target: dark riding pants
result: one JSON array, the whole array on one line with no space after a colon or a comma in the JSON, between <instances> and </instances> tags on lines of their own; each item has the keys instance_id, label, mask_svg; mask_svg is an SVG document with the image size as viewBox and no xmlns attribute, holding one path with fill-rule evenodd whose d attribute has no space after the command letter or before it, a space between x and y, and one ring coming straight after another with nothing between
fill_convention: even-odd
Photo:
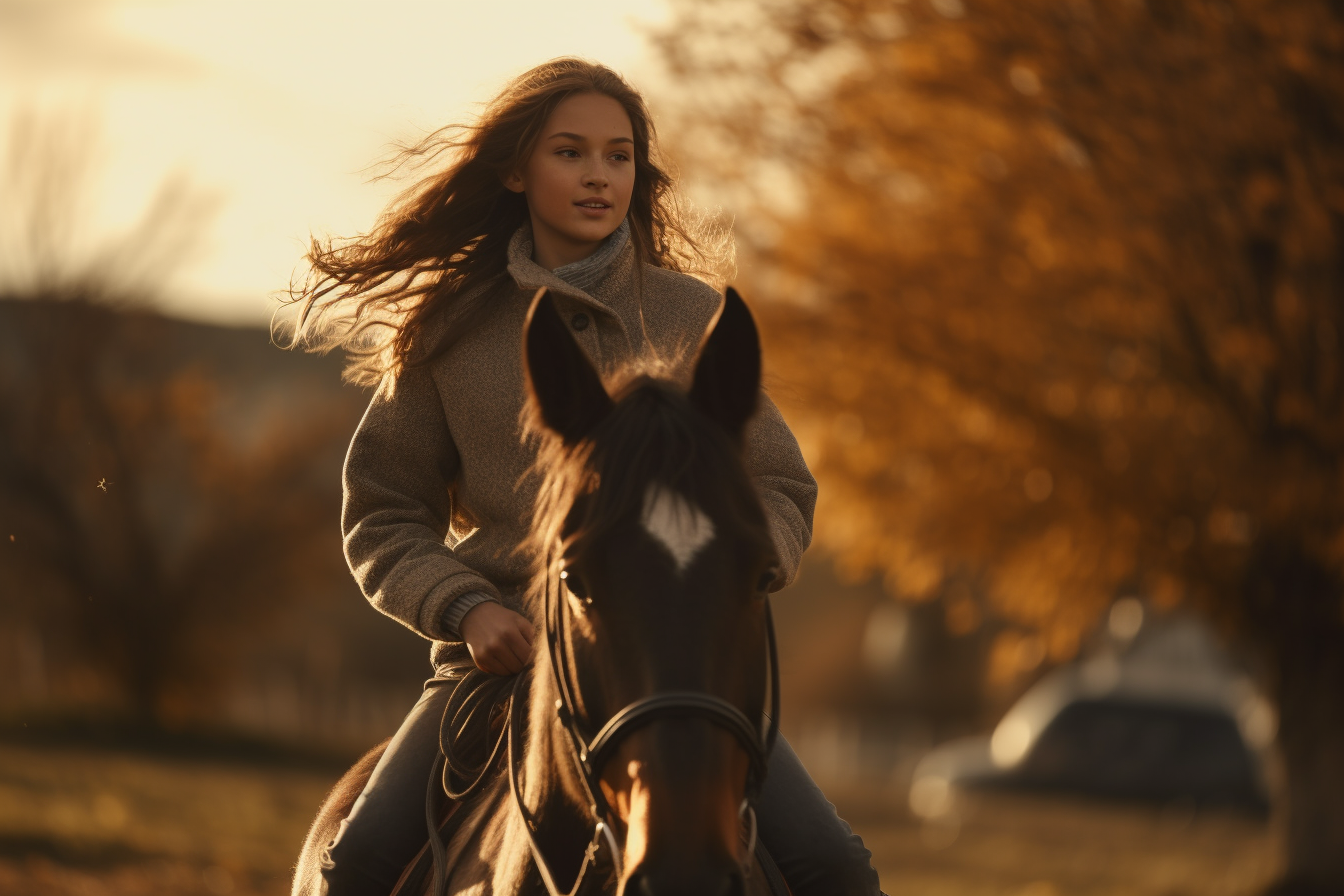
<instances>
[{"instance_id":1,"label":"dark riding pants","mask_svg":"<svg viewBox=\"0 0 1344 896\"><path fill-rule=\"evenodd\" d=\"M440 722L451 688L428 687L408 714L335 837L323 854L322 871L330 896L386 896L427 837L424 809L426 788L438 754ZM759 835L796 896L879 896L878 878L870 863L870 852L821 792L782 735L770 755L768 775L758 802Z\"/></svg>"}]
</instances>

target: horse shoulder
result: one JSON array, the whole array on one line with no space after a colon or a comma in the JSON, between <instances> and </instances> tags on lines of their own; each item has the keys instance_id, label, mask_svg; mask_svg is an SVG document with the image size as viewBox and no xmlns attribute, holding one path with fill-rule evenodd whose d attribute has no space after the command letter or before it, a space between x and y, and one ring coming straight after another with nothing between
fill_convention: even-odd
<instances>
[{"instance_id":1,"label":"horse shoulder","mask_svg":"<svg viewBox=\"0 0 1344 896\"><path fill-rule=\"evenodd\" d=\"M508 789L499 782L489 791L463 809L467 814L446 846L445 856L448 869L447 891L455 896L513 896L520 891L526 867L519 868L519 855L510 855L508 825L511 807L505 799Z\"/></svg>"}]
</instances>

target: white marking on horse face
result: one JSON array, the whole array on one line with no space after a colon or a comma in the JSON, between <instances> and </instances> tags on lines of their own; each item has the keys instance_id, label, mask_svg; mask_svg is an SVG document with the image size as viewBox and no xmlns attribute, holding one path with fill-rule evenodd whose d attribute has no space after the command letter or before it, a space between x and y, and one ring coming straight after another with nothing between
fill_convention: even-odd
<instances>
[{"instance_id":1,"label":"white marking on horse face","mask_svg":"<svg viewBox=\"0 0 1344 896\"><path fill-rule=\"evenodd\" d=\"M655 483L646 491L641 522L644 528L673 558L678 574L684 573L695 556L714 537L714 524L705 513L681 495Z\"/></svg>"}]
</instances>

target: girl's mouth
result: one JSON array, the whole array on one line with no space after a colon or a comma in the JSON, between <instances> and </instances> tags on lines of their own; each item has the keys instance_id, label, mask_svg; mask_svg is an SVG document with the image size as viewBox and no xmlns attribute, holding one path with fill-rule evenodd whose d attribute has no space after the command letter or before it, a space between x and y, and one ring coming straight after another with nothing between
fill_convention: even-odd
<instances>
[{"instance_id":1,"label":"girl's mouth","mask_svg":"<svg viewBox=\"0 0 1344 896\"><path fill-rule=\"evenodd\" d=\"M585 217L594 218L604 217L606 213L611 210L611 204L603 200L593 199L575 203L575 205Z\"/></svg>"}]
</instances>

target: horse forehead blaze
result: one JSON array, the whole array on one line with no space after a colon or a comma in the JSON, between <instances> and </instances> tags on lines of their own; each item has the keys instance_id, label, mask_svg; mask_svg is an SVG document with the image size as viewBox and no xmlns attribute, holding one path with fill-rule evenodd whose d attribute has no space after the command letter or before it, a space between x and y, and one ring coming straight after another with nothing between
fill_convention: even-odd
<instances>
[{"instance_id":1,"label":"horse forehead blaze","mask_svg":"<svg viewBox=\"0 0 1344 896\"><path fill-rule=\"evenodd\" d=\"M683 574L703 547L713 539L715 532L714 524L706 513L681 494L663 485L654 483L645 492L641 521L642 527L673 559L678 575Z\"/></svg>"}]
</instances>

